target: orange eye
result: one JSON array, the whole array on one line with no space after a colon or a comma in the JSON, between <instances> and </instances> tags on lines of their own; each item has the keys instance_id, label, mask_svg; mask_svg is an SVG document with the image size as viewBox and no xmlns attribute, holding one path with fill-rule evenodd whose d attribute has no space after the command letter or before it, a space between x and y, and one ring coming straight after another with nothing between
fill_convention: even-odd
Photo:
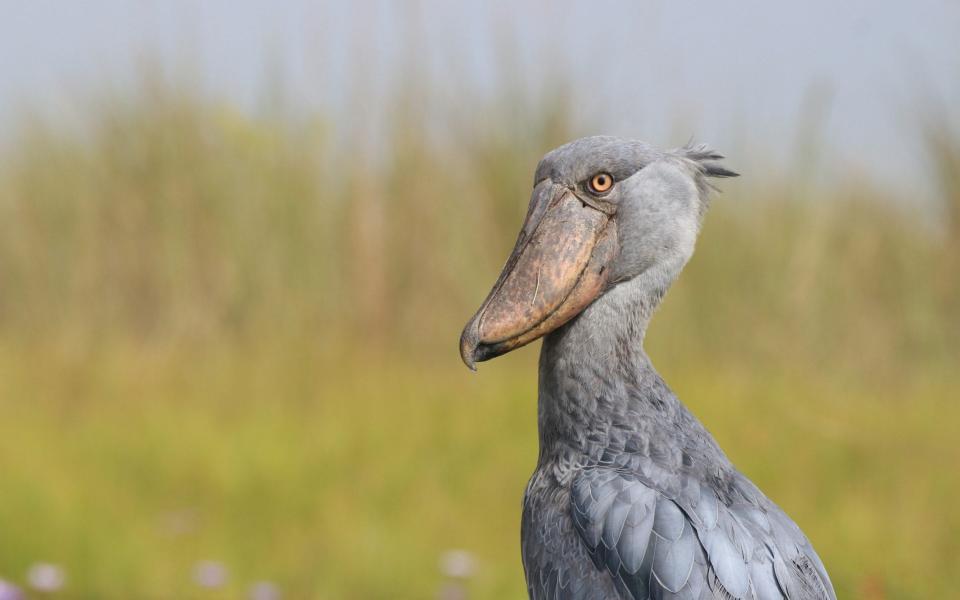
<instances>
[{"instance_id":1,"label":"orange eye","mask_svg":"<svg viewBox=\"0 0 960 600\"><path fill-rule=\"evenodd\" d=\"M613 178L609 173L601 172L590 178L588 186L591 192L601 194L610 190L613 184Z\"/></svg>"}]
</instances>

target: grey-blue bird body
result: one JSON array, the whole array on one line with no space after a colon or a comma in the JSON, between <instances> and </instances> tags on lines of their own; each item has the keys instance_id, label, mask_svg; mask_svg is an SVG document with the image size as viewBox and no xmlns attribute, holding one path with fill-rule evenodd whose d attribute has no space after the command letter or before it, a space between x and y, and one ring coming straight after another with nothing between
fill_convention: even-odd
<instances>
[{"instance_id":1,"label":"grey-blue bird body","mask_svg":"<svg viewBox=\"0 0 960 600\"><path fill-rule=\"evenodd\" d=\"M521 535L522 557L531 599L747 599L836 600L823 564L799 528L728 460L711 435L685 407L656 372L643 349L644 334L655 308L692 254L711 189L707 177L736 175L719 165L720 156L701 146L661 152L641 142L605 137L576 140L547 154L537 168L530 210L515 249L493 291L464 330L460 351L470 367L544 335L539 367L539 459L524 496Z\"/></svg>"}]
</instances>

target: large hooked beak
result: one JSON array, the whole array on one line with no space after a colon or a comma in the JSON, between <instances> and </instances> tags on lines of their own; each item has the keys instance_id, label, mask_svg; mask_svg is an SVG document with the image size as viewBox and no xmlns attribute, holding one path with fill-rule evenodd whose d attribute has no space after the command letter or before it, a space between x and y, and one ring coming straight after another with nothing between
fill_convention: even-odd
<instances>
[{"instance_id":1,"label":"large hooked beak","mask_svg":"<svg viewBox=\"0 0 960 600\"><path fill-rule=\"evenodd\" d=\"M526 218L514 248L491 292L464 329L460 341L461 358L470 369L476 370L475 363L496 357L535 340L559 327L577 315L604 291L610 274L610 266L619 249L612 207L589 197L583 197L568 188L546 179L535 186Z\"/></svg>"}]
</instances>

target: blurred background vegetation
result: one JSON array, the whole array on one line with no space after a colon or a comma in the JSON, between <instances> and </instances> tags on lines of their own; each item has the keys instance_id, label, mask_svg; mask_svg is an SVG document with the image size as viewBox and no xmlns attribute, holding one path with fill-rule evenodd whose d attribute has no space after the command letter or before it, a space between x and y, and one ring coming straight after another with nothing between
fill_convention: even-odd
<instances>
[{"instance_id":1,"label":"blurred background vegetation","mask_svg":"<svg viewBox=\"0 0 960 600\"><path fill-rule=\"evenodd\" d=\"M530 96L519 88L437 112L424 109L423 88L414 82L395 90L376 150L337 131L334 115L277 110L255 115L160 69L147 67L133 88L78 98L83 126L74 129L40 113L25 113L0 152L0 578L16 582L39 560L62 566L67 584L43 597L243 598L254 581L270 581L288 598L434 598L447 582L438 561L451 549L467 549L475 562L464 584L471 598L518 598L524 595L518 545L520 495L536 460L536 346L468 373L455 351L459 330L488 290L517 233L536 162L546 150L595 128L576 115L570 84L559 79L550 94ZM652 325L647 348L669 383L711 430L737 465L793 516L816 545L842 598L940 598L952 596L960 563L960 448L957 444L960 385L960 131L933 109L916 122L938 203L923 208L856 173L824 182L801 151L785 170L764 169L763 148L741 148L728 162L747 176L722 183L695 256ZM206 590L195 581L197 563L221 563L230 575Z\"/></svg>"}]
</instances>

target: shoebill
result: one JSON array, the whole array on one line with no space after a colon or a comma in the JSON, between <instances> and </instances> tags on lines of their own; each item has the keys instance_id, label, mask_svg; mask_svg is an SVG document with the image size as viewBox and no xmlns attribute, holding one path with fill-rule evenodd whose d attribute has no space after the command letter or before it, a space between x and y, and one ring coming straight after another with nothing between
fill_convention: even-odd
<instances>
[{"instance_id":1,"label":"shoebill","mask_svg":"<svg viewBox=\"0 0 960 600\"><path fill-rule=\"evenodd\" d=\"M723 157L703 145L662 152L642 142L611 137L587 137L548 152L537 167L528 211L514 249L491 292L462 332L460 355L469 368L543 337L539 366L539 460L524 494L521 534L522 558L531 599L750 599L835 600L835 595L824 566L802 532L788 516L732 465L709 432L683 405L653 367L643 348L644 334L655 309L692 254L712 188L709 178L736 176L719 163Z\"/></svg>"}]
</instances>

